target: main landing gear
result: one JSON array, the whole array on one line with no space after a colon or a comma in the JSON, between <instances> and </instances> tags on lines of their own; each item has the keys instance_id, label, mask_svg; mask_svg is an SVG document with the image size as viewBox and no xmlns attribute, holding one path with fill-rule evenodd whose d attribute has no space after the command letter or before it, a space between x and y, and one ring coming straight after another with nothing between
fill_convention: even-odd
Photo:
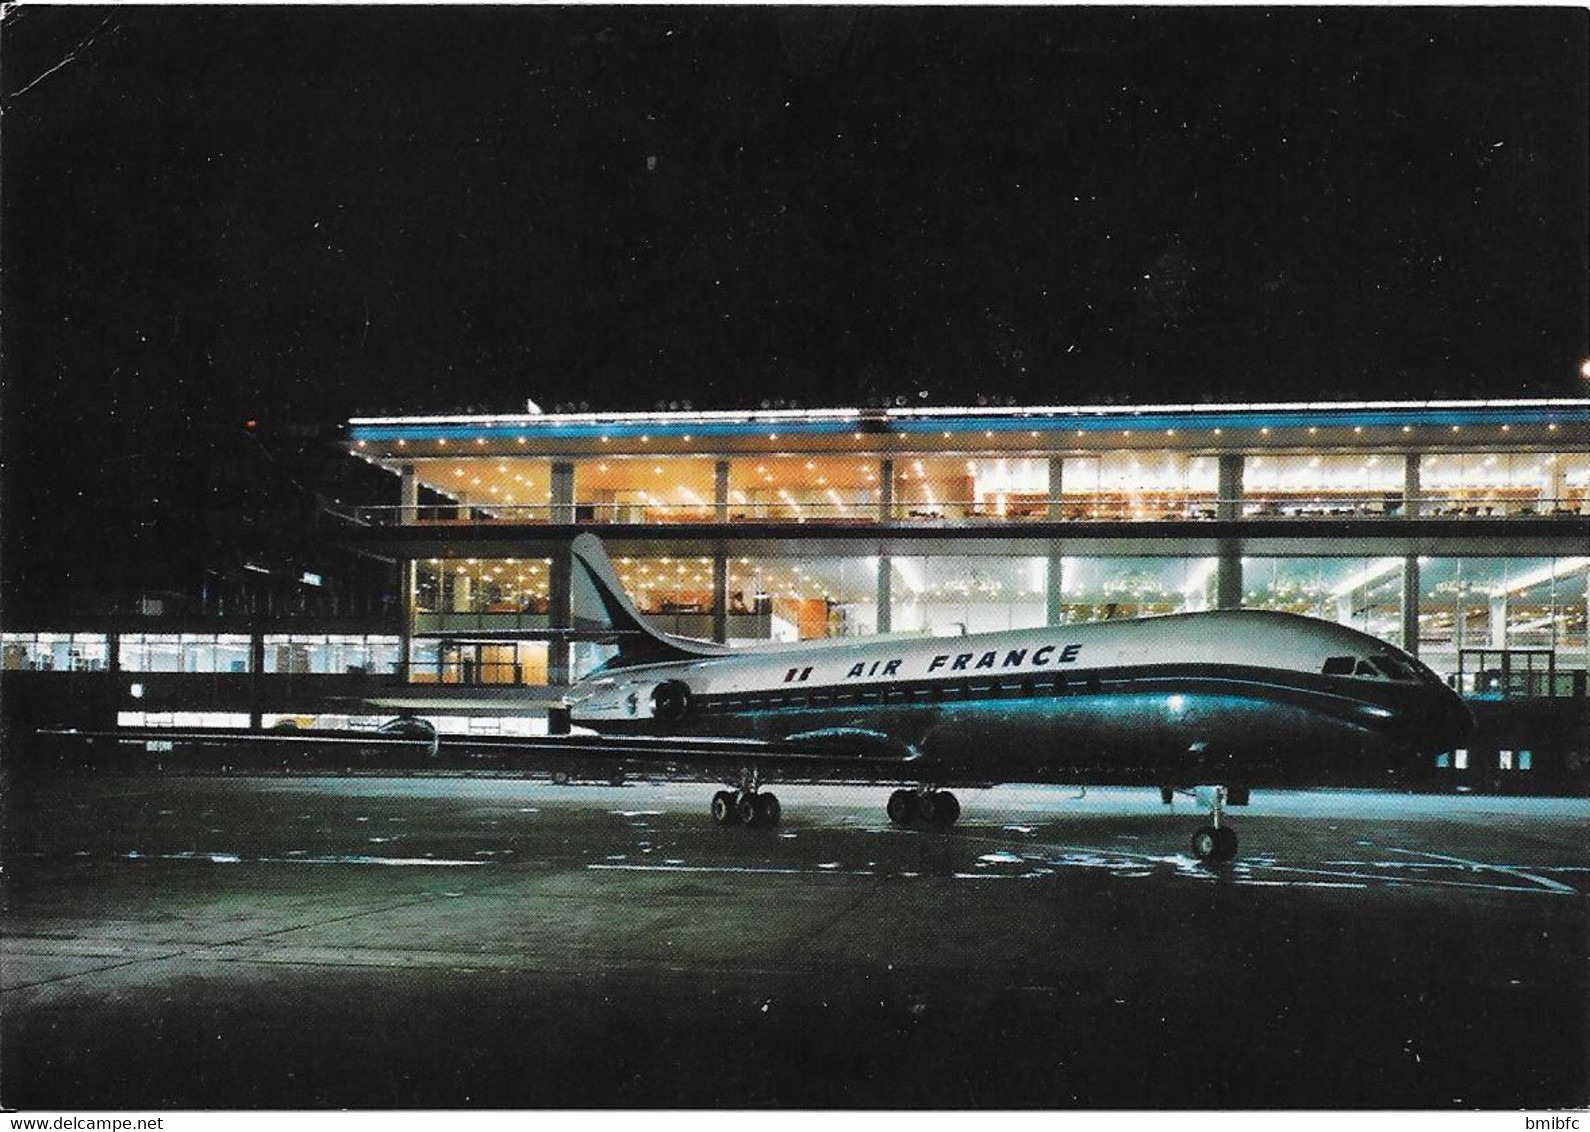
<instances>
[{"instance_id":1,"label":"main landing gear","mask_svg":"<svg viewBox=\"0 0 1590 1132\"><path fill-rule=\"evenodd\" d=\"M1228 800L1228 788L1223 786L1212 787L1211 812L1211 822L1194 833L1190 845L1192 853L1199 861L1223 863L1233 860L1237 856L1238 840L1235 830L1221 824L1224 808Z\"/></svg>"},{"instance_id":2,"label":"main landing gear","mask_svg":"<svg viewBox=\"0 0 1590 1132\"><path fill-rule=\"evenodd\" d=\"M886 808L889 819L896 825L907 825L917 821L943 828L953 825L960 815L960 805L955 795L948 791L925 788L918 790L898 789L891 794Z\"/></svg>"},{"instance_id":3,"label":"main landing gear","mask_svg":"<svg viewBox=\"0 0 1590 1132\"><path fill-rule=\"evenodd\" d=\"M775 794L760 790L759 777L753 769L742 770L739 788L732 790L719 790L712 798L710 809L713 820L719 826L741 825L760 828L769 828L777 825L781 815L781 806Z\"/></svg>"}]
</instances>

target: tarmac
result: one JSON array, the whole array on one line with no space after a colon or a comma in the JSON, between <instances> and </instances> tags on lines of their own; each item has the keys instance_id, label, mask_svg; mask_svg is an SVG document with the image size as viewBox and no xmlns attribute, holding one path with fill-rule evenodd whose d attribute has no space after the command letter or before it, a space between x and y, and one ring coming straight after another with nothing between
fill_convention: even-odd
<instances>
[{"instance_id":1,"label":"tarmac","mask_svg":"<svg viewBox=\"0 0 1590 1132\"><path fill-rule=\"evenodd\" d=\"M1155 790L1010 787L960 793L964 816L950 832L890 826L881 787L780 786L784 817L776 829L716 828L706 814L712 787L693 782L591 786L477 777L252 777L97 774L16 778L7 788L0 1030L0 1102L20 1109L425 1107L576 1108L1547 1109L1590 1102L1590 801L1341 791L1254 793L1252 805L1229 814L1243 841L1235 864L1208 867L1191 858L1186 839L1205 819L1186 798L1163 807Z\"/></svg>"}]
</instances>

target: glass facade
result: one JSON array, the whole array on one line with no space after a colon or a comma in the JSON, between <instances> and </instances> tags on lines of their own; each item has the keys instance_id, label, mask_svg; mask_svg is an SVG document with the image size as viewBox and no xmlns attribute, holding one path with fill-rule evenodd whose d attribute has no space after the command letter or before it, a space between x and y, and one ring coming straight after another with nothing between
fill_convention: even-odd
<instances>
[{"instance_id":1,"label":"glass facade","mask_svg":"<svg viewBox=\"0 0 1590 1132\"><path fill-rule=\"evenodd\" d=\"M1063 518L1090 521L1215 519L1219 462L1214 456L1164 452L1109 452L1096 455L1067 456L1062 463L1060 502Z\"/></svg>"},{"instance_id":2,"label":"glass facade","mask_svg":"<svg viewBox=\"0 0 1590 1132\"><path fill-rule=\"evenodd\" d=\"M808 456L780 455L753 458L739 457L728 461L727 516L731 522L776 520L802 522L817 520L838 523L876 520L880 499L880 464L878 460L813 454Z\"/></svg>"},{"instance_id":3,"label":"glass facade","mask_svg":"<svg viewBox=\"0 0 1590 1132\"><path fill-rule=\"evenodd\" d=\"M102 633L69 633L47 632L26 633L6 632L0 635L0 668L13 671L103 671L108 667L109 647L107 635Z\"/></svg>"},{"instance_id":4,"label":"glass facade","mask_svg":"<svg viewBox=\"0 0 1590 1132\"><path fill-rule=\"evenodd\" d=\"M461 640L443 637L439 638L417 638L411 641L408 678L411 683L455 685L545 685L548 681L548 644L542 641Z\"/></svg>"},{"instance_id":5,"label":"glass facade","mask_svg":"<svg viewBox=\"0 0 1590 1132\"><path fill-rule=\"evenodd\" d=\"M119 638L118 664L124 672L212 673L245 673L251 670L251 636L244 634L183 634L127 633Z\"/></svg>"},{"instance_id":6,"label":"glass facade","mask_svg":"<svg viewBox=\"0 0 1590 1132\"><path fill-rule=\"evenodd\" d=\"M1047 559L991 555L948 558L930 557L891 557L892 631L950 635L1042 626L1046 621Z\"/></svg>"},{"instance_id":7,"label":"glass facade","mask_svg":"<svg viewBox=\"0 0 1590 1132\"><path fill-rule=\"evenodd\" d=\"M1406 461L1400 454L1318 452L1251 456L1243 462L1243 515L1255 518L1392 517L1406 515Z\"/></svg>"},{"instance_id":8,"label":"glass facade","mask_svg":"<svg viewBox=\"0 0 1590 1132\"><path fill-rule=\"evenodd\" d=\"M621 456L576 462L574 469L574 517L581 522L633 524L648 523L710 522L714 517L716 463L714 459L658 455L654 456Z\"/></svg>"},{"instance_id":9,"label":"glass facade","mask_svg":"<svg viewBox=\"0 0 1590 1132\"><path fill-rule=\"evenodd\" d=\"M1590 474L1590 454L1565 452L1545 453L1468 452L1424 455L1421 459L1420 480L1428 511L1432 515L1477 517L1588 514L1586 484Z\"/></svg>"},{"instance_id":10,"label":"glass facade","mask_svg":"<svg viewBox=\"0 0 1590 1132\"><path fill-rule=\"evenodd\" d=\"M765 625L765 636L759 638L731 633L734 640L756 644L758 639L788 641L874 635L878 630L878 558L823 556L792 558L731 557L730 558L728 581L730 611L745 610L753 616L743 623L758 629Z\"/></svg>"},{"instance_id":11,"label":"glass facade","mask_svg":"<svg viewBox=\"0 0 1590 1132\"><path fill-rule=\"evenodd\" d=\"M327 634L266 634L263 641L264 653L263 671L267 673L364 674L396 674L399 669L400 651L399 638L387 635Z\"/></svg>"},{"instance_id":12,"label":"glass facade","mask_svg":"<svg viewBox=\"0 0 1590 1132\"><path fill-rule=\"evenodd\" d=\"M434 614L532 614L545 617L548 611L551 561L545 558L513 558L494 559L429 559L416 562L413 600L416 611Z\"/></svg>"}]
</instances>

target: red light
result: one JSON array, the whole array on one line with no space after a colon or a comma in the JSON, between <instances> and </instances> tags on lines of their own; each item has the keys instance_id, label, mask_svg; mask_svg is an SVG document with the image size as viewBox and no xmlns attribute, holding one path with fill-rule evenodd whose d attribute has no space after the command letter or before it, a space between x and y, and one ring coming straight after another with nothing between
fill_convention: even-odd
<instances>
[{"instance_id":1,"label":"red light","mask_svg":"<svg viewBox=\"0 0 1590 1132\"><path fill-rule=\"evenodd\" d=\"M244 422L245 429L252 430L256 428L258 423L256 419L250 418Z\"/></svg>"}]
</instances>

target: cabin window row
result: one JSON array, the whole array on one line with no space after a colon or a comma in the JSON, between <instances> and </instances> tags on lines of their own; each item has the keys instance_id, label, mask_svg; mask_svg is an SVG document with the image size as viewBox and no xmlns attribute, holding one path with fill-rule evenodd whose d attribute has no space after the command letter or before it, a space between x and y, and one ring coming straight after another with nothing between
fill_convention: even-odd
<instances>
[{"instance_id":1,"label":"cabin window row","mask_svg":"<svg viewBox=\"0 0 1590 1132\"><path fill-rule=\"evenodd\" d=\"M1026 698L1068 693L1096 693L1102 691L1102 681L1097 673L1073 672L1066 674L1020 679L965 681L917 687L904 686L836 691L815 690L805 694L775 693L725 697L704 701L703 710L708 713L727 713L750 710L771 710L791 708L847 708L951 702L957 700L995 698Z\"/></svg>"}]
</instances>

